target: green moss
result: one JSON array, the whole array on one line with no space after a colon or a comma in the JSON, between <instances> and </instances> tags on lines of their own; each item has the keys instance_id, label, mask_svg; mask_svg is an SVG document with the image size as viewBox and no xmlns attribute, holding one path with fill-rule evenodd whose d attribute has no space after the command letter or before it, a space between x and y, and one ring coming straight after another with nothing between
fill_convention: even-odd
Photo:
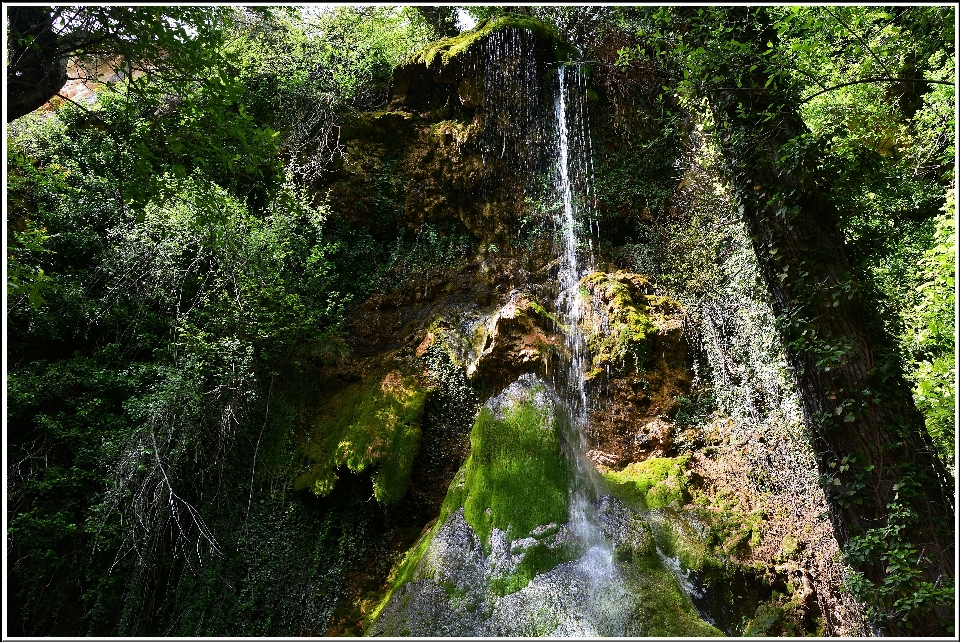
<instances>
[{"instance_id":1,"label":"green moss","mask_svg":"<svg viewBox=\"0 0 960 642\"><path fill-rule=\"evenodd\" d=\"M486 407L481 411L471 433L471 453L449 487L436 522L408 552L389 577L384 597L365 619L365 626L369 627L375 621L394 593L412 579L436 532L457 509L464 508L464 516L477 533L485 549L489 554L489 537L493 527L505 530L509 539L525 537L540 525L565 522L568 516L567 495L567 463L562 451L558 429L546 410L522 401L500 420ZM494 578L491 588L497 595L506 595L522 588L534 577L575 556L575 551L538 542L527 550L517 570L507 578ZM455 586L445 587L451 599L457 598ZM557 531L551 529L539 534L540 538L548 537Z\"/></svg>"},{"instance_id":2,"label":"green moss","mask_svg":"<svg viewBox=\"0 0 960 642\"><path fill-rule=\"evenodd\" d=\"M786 561L796 554L800 547L800 543L795 536L788 534L784 536L781 542L780 548L776 556L776 561Z\"/></svg>"},{"instance_id":3,"label":"green moss","mask_svg":"<svg viewBox=\"0 0 960 642\"><path fill-rule=\"evenodd\" d=\"M671 517L667 516L652 529L656 547L666 555L677 558L682 568L700 573L702 582L710 583L717 577L725 572L725 558L718 557L714 550L712 534L708 531L698 530L686 522L688 511L684 510Z\"/></svg>"},{"instance_id":4,"label":"green moss","mask_svg":"<svg viewBox=\"0 0 960 642\"><path fill-rule=\"evenodd\" d=\"M420 423L426 394L414 377L403 377L396 371L383 376L372 375L340 392L321 409L320 416L302 447L304 454L315 462L310 471L299 476L295 481L295 490L309 489L318 496L329 494L337 480L336 469L344 465L353 472L360 472L375 464L378 468L373 480L374 494L378 502L385 504L398 502L407 491L412 465L420 444Z\"/></svg>"},{"instance_id":5,"label":"green moss","mask_svg":"<svg viewBox=\"0 0 960 642\"><path fill-rule=\"evenodd\" d=\"M763 530L767 515L763 510L755 510L746 515L734 507L728 507L721 502L713 504L714 509L720 509L711 513L711 528L712 538L724 555L736 555L746 552L749 547L758 547L762 540Z\"/></svg>"},{"instance_id":6,"label":"green moss","mask_svg":"<svg viewBox=\"0 0 960 642\"><path fill-rule=\"evenodd\" d=\"M594 272L584 278L580 283L588 295L598 295L606 304L605 309L595 310L585 324L586 336L593 358L594 373L599 373L605 366L621 371L631 366L638 370L642 369L650 350L651 339L656 335L656 328L647 312L649 307L642 293L635 296L631 291L631 285L635 287L645 280L637 275L620 272L613 274Z\"/></svg>"},{"instance_id":7,"label":"green moss","mask_svg":"<svg viewBox=\"0 0 960 642\"><path fill-rule=\"evenodd\" d=\"M689 498L687 491L688 484L685 472L689 454L674 458L654 458L631 464L621 471L604 473L604 477L609 483L613 494L629 504L647 509L669 507L680 508Z\"/></svg>"},{"instance_id":8,"label":"green moss","mask_svg":"<svg viewBox=\"0 0 960 642\"><path fill-rule=\"evenodd\" d=\"M638 593L636 601L636 616L639 621L644 637L690 637L723 636L722 632L702 620L669 570L662 566L655 554L636 558L633 563L626 567L626 572L631 574L638 587Z\"/></svg>"},{"instance_id":9,"label":"green moss","mask_svg":"<svg viewBox=\"0 0 960 642\"><path fill-rule=\"evenodd\" d=\"M488 550L490 533L494 527L504 530L510 540L525 537L539 525L566 521L568 514L567 481L567 462L563 452L556 422L550 421L547 411L528 403L520 403L500 421L487 407L481 411L471 433L471 453L465 465L465 484L463 502L465 516Z\"/></svg>"},{"instance_id":10,"label":"green moss","mask_svg":"<svg viewBox=\"0 0 960 642\"><path fill-rule=\"evenodd\" d=\"M492 579L490 588L493 593L499 596L505 596L518 591L528 585L535 576L549 571L560 564L575 558L578 552L574 547L562 545L552 546L542 542L538 542L525 551L522 559L513 573L505 577L496 577Z\"/></svg>"},{"instance_id":11,"label":"green moss","mask_svg":"<svg viewBox=\"0 0 960 642\"><path fill-rule=\"evenodd\" d=\"M449 132L451 136L461 144L467 141L473 131L475 131L477 126L473 124L467 124L454 120L443 120L430 125L430 136L434 141L439 140L443 137L445 133Z\"/></svg>"},{"instance_id":12,"label":"green moss","mask_svg":"<svg viewBox=\"0 0 960 642\"><path fill-rule=\"evenodd\" d=\"M748 623L743 632L743 637L762 637L779 636L800 637L808 634L804 626L802 608L796 601L778 592L774 591L770 599L758 606L752 620Z\"/></svg>"},{"instance_id":13,"label":"green moss","mask_svg":"<svg viewBox=\"0 0 960 642\"><path fill-rule=\"evenodd\" d=\"M475 43L496 31L508 27L529 30L556 43L558 39L555 33L546 25L537 19L511 14L506 14L487 19L477 24L472 30L431 43L418 52L412 55L405 64L416 63L421 63L429 67L433 64L435 59L440 55L441 65L446 66L450 61L466 51Z\"/></svg>"},{"instance_id":14,"label":"green moss","mask_svg":"<svg viewBox=\"0 0 960 642\"><path fill-rule=\"evenodd\" d=\"M431 527L425 528L423 533L414 545L408 550L403 559L393 570L388 578L386 585L386 590L376 606L366 616L364 620L364 630L368 629L377 619L395 592L411 580L415 571L433 539L435 533L442 521L438 519Z\"/></svg>"},{"instance_id":15,"label":"green moss","mask_svg":"<svg viewBox=\"0 0 960 642\"><path fill-rule=\"evenodd\" d=\"M551 421L547 411L529 402L520 402L500 420L487 408L481 409L471 433L471 453L449 488L437 522L442 524L457 508L464 507L464 517L477 533L485 548L489 553L489 537L493 527L503 529L511 540L528 536L537 527L545 524L565 522L568 516L567 493L567 462L563 452L556 422ZM539 565L533 558L528 564Z\"/></svg>"},{"instance_id":16,"label":"green moss","mask_svg":"<svg viewBox=\"0 0 960 642\"><path fill-rule=\"evenodd\" d=\"M569 332L568 327L561 323L554 314L551 313L534 300L530 300L527 308L545 320L549 320L554 325L562 332Z\"/></svg>"}]
</instances>

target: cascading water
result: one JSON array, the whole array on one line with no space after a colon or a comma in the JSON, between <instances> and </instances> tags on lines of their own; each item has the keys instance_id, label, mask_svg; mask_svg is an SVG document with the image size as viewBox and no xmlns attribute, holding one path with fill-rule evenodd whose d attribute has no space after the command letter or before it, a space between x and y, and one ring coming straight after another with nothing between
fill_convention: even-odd
<instances>
[{"instance_id":1,"label":"cascading water","mask_svg":"<svg viewBox=\"0 0 960 642\"><path fill-rule=\"evenodd\" d=\"M585 377L592 363L582 325L586 313L580 281L594 269L595 209L592 205L592 148L587 110L587 79L582 63L560 63L554 75L542 73L551 64L546 56L538 59L536 36L524 29L502 29L483 40L472 55L472 76L458 88L478 109L472 121L483 128L479 143L483 170L475 193L487 219L495 220L501 208L511 208L537 197L551 204L556 242L542 272L518 270L521 274L556 275L555 280L515 281L509 302L463 326L469 374L510 330L498 335L500 319L518 323L518 301L555 292L553 317L564 348L544 378L521 369L513 382L485 402L481 416L496 423L500 452L512 452L519 429L509 422L541 417L536 427L544 441L558 445L544 456L516 451L516 459L493 470L482 453L479 421L474 425L475 449L449 488L447 510L404 563L404 582L387 602L370 631L372 635L613 636L657 635L660 610L683 621L677 631L700 631L701 620L686 606L680 614L677 597L686 586L673 587L670 568L641 568L628 562L633 554L649 556L651 536L647 518L606 494L607 486L587 454L587 430L591 407ZM510 478L511 490L530 483L530 466L560 473L526 488L529 493L542 492L556 512L536 513L542 520L521 531L515 526L524 518L499 519L518 499L512 494L483 505L497 480ZM470 93L477 85L483 88L481 99Z\"/></svg>"},{"instance_id":2,"label":"cascading water","mask_svg":"<svg viewBox=\"0 0 960 642\"><path fill-rule=\"evenodd\" d=\"M588 206L578 211L577 204L589 204L590 184L590 140L585 108L585 78L579 66L571 66L572 82L568 84L567 67L561 64L558 69L558 90L555 108L557 139L556 190L562 204L554 217L558 234L558 278L559 290L555 306L562 326L569 358L566 365L552 373L556 392L569 420L566 424L566 443L572 472L569 487L569 508L570 526L587 551L580 561L581 571L588 579L588 614L602 614L605 622L592 622L594 632L609 635L624 635L628 632L619 573L614 563L612 546L600 528L597 512L597 500L603 488L595 467L587 457L586 431L589 409L585 378L589 355L580 324L583 318L579 281L594 267L592 240L589 236L593 226ZM578 247L578 230L585 228L588 233L584 250ZM575 199L574 176L584 197ZM567 118L572 104L574 119ZM573 134L571 125L578 127Z\"/></svg>"},{"instance_id":3,"label":"cascading water","mask_svg":"<svg viewBox=\"0 0 960 642\"><path fill-rule=\"evenodd\" d=\"M540 77L536 57L529 54L534 50L533 34L525 30L508 29L495 32L481 43L474 61L479 68L486 107L481 159L485 165L490 162L507 169L492 176L480 186L480 202L492 204L501 203L523 192L525 179L542 161L541 141L544 135L540 114Z\"/></svg>"},{"instance_id":4,"label":"cascading water","mask_svg":"<svg viewBox=\"0 0 960 642\"><path fill-rule=\"evenodd\" d=\"M578 256L573 186L571 182L570 133L567 116L567 95L566 68L561 65L558 70L559 91L555 106L558 145L557 188L562 204L555 221L561 240L559 251L559 291L556 303L559 318L566 329L565 342L570 356L565 368L554 373L556 388L569 417L567 441L576 473L571 480L570 497L570 521L587 545L602 545L603 540L593 518L595 498L600 485L594 467L586 458L586 441L584 433L588 414L588 401L584 377L587 354L586 344L580 328L582 316L578 283L584 274ZM592 252L585 255L587 268L593 263ZM579 73L574 71L579 82Z\"/></svg>"}]
</instances>

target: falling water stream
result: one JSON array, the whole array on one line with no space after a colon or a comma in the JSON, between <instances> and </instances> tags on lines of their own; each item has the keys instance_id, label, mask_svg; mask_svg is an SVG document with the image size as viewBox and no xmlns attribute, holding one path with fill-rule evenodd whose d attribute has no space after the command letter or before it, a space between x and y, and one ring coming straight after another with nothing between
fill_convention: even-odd
<instances>
[{"instance_id":1,"label":"falling water stream","mask_svg":"<svg viewBox=\"0 0 960 642\"><path fill-rule=\"evenodd\" d=\"M593 462L588 459L587 431L590 405L585 376L591 365L587 341L582 329L585 311L580 281L595 268L593 253L596 225L592 203L592 154L587 107L587 79L581 63L561 63L552 77L551 92L545 92L542 67L535 62L533 34L524 30L501 30L484 41L478 57L471 61L483 84L486 130L480 143L484 162L504 168L483 182L478 194L494 216L501 203L531 194L528 180L546 169L547 182L534 192L550 199L556 233L551 264L556 270L555 320L565 342L564 358L549 373L553 391L536 404L550 404L560 425L569 466L567 524L542 525L550 535L536 535L511 542L496 527L490 539L491 552L485 553L463 511L456 512L438 527L417 571L432 581L409 586L401 599L393 601L374 629L375 635L407 630L408 634L478 635L639 636L646 625L637 610L637 598L649 588L641 588L635 570L615 563L614 543L626 541L625 529L611 526L611 513L624 524L634 518L622 504L617 508ZM483 588L494 578L508 577L526 557L527 547L544 545L578 551L574 558L543 570L519 590L498 596ZM486 404L492 410L512 404L541 379L527 373ZM452 597L440 587L441 577L461 597ZM675 575L673 560L667 558L664 563ZM476 324L486 324L493 317L477 319ZM471 336L476 326L463 328ZM689 595L695 587L681 586Z\"/></svg>"},{"instance_id":2,"label":"falling water stream","mask_svg":"<svg viewBox=\"0 0 960 642\"><path fill-rule=\"evenodd\" d=\"M583 170L589 166L589 146L582 143L590 138L584 134L588 126L582 108L575 111L580 129L580 145L571 145L571 128L568 119L568 103L576 101L573 108L582 105L583 92L572 92L568 90L582 88L583 80L579 67L571 67L573 87L568 86L567 68L561 64L558 70L559 89L555 106L558 156L556 190L562 201L555 220L561 241L558 245L559 261L557 311L563 327L569 359L566 366L553 374L556 390L569 420L566 424L566 442L573 472L569 486L569 514L571 527L586 549L580 565L590 580L589 592L592 600L616 594L610 588L617 583L618 576L610 543L603 535L597 521L596 500L603 489L596 469L587 458L586 430L589 408L584 374L589 356L580 323L583 317L579 290L581 278L593 268L592 243L588 243L582 258L578 255L577 223L572 170L579 170L584 191L589 193L588 173Z\"/></svg>"},{"instance_id":3,"label":"falling water stream","mask_svg":"<svg viewBox=\"0 0 960 642\"><path fill-rule=\"evenodd\" d=\"M577 254L576 224L574 212L573 189L570 178L570 132L567 121L566 70L562 65L558 71L559 89L555 111L557 123L558 153L557 189L562 200L562 208L558 213L556 222L562 241L559 251L559 290L556 306L559 316L566 329L565 340L570 357L565 370L554 374L556 386L569 418L567 440L576 473L571 481L570 498L570 518L585 543L592 544L600 542L599 531L591 518L597 487L596 472L585 456L586 442L584 432L587 423L588 403L584 377L587 349L580 325L583 316L578 289L583 274ZM593 258L587 256L587 267Z\"/></svg>"}]
</instances>

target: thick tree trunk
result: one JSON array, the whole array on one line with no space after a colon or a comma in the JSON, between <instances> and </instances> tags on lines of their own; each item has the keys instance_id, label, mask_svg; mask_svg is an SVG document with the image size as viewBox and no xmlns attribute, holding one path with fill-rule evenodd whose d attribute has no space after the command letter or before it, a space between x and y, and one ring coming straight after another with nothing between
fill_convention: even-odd
<instances>
[{"instance_id":1,"label":"thick tree trunk","mask_svg":"<svg viewBox=\"0 0 960 642\"><path fill-rule=\"evenodd\" d=\"M8 36L7 97L6 120L10 122L39 108L59 92L66 82L68 57L66 53L59 51L61 40L53 29L53 18L49 7L37 6L23 6L8 8Z\"/></svg>"},{"instance_id":2,"label":"thick tree trunk","mask_svg":"<svg viewBox=\"0 0 960 642\"><path fill-rule=\"evenodd\" d=\"M897 547L908 551L907 564L919 565L921 579L936 587L955 585L953 480L935 452L883 324L863 292L846 254L839 218L816 184L831 177L815 177L815 150L803 150L804 125L795 108L797 97L767 86L764 58L755 55L753 77L745 76L744 89L713 89L708 96L717 127L717 135L779 323L800 394L838 541L858 569L878 588L898 577L881 553ZM953 618L952 607L928 611L906 626L894 601L905 596L894 590L880 607L890 616L880 621L887 635L946 635ZM733 39L762 50L776 35L762 23L763 12L742 8L728 10ZM879 540L858 561L856 550L872 537ZM723 81L732 86L733 71ZM901 593L914 591L905 584Z\"/></svg>"}]
</instances>

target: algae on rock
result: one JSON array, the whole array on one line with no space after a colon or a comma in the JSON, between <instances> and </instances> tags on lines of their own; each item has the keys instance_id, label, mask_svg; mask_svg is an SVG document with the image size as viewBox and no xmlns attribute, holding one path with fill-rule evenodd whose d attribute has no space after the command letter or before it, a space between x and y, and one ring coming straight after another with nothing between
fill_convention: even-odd
<instances>
[{"instance_id":1,"label":"algae on rock","mask_svg":"<svg viewBox=\"0 0 960 642\"><path fill-rule=\"evenodd\" d=\"M481 542L487 541L493 528L503 530L510 541L526 537L539 525L564 521L567 516L567 467L555 421L547 410L532 403L526 404L521 402L498 417L488 406L481 410L471 434L471 453L466 463L464 510L465 517L481 538Z\"/></svg>"},{"instance_id":2,"label":"algae on rock","mask_svg":"<svg viewBox=\"0 0 960 642\"><path fill-rule=\"evenodd\" d=\"M404 376L398 371L392 371L383 376L371 374L361 382L350 386L329 400L319 413L319 418L305 438L301 449L307 457L315 462L309 471L296 478L294 486L296 490L309 489L318 496L329 494L337 480L336 469L343 465L353 472L360 472L373 465L379 466L373 478L374 497L382 504L397 502L406 494L413 464L420 442L420 421L427 392L414 377Z\"/></svg>"},{"instance_id":3,"label":"algae on rock","mask_svg":"<svg viewBox=\"0 0 960 642\"><path fill-rule=\"evenodd\" d=\"M642 370L650 350L651 339L657 330L647 313L648 307L644 291L649 287L647 280L639 275L622 272L607 274L603 272L594 272L581 279L581 288L590 301L583 323L593 358L593 370L587 375L591 379L607 369L619 373L625 370Z\"/></svg>"}]
</instances>

